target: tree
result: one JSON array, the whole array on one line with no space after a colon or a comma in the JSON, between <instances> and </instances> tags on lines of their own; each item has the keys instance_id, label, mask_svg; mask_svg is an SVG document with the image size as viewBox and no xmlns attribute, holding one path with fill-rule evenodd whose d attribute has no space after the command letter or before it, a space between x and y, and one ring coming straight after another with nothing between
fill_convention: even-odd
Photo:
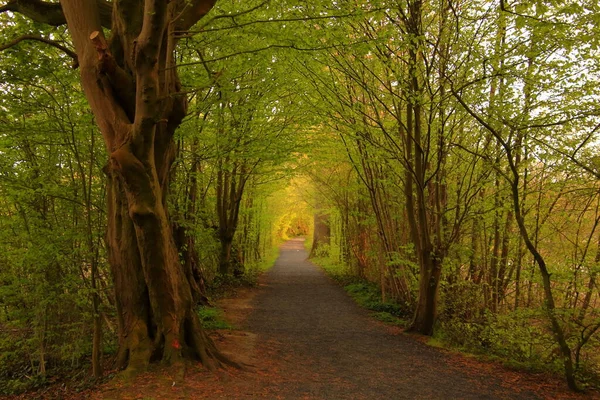
<instances>
[{"instance_id":1,"label":"tree","mask_svg":"<svg viewBox=\"0 0 600 400\"><path fill-rule=\"evenodd\" d=\"M505 229L505 238L508 233L513 215L522 241L532 257L532 276L536 265L542 280L543 307L556 343L569 388L576 390L577 386L568 326L563 319L569 302L560 302L552 267L539 239L540 228L563 196L563 190L574 178L568 168L563 170L565 161L574 161L580 169L575 175L595 173L574 157L579 153L585 153L589 140L597 130L597 107L590 99L589 80L571 80L567 77L581 64L591 68L590 57L586 47L571 49L566 36L587 38L583 24L565 24L565 20L584 21L586 17L577 7L551 7L534 4L512 9L501 0L497 8L499 22L490 64L491 73L465 80L464 86L453 83L452 94L477 124L481 126L496 143L493 155L497 191L500 186L500 177L507 181L512 209L508 211ZM548 166L554 173L554 177L563 186L552 200L546 216L540 217L542 198L551 195L549 188L540 189L534 214L536 223L529 225L525 199L529 183L527 173L536 168L526 165L537 162L541 171L539 179L546 179ZM494 253L491 260L492 311L495 312L502 291L508 247L504 244L500 255L499 214L495 213ZM480 101L469 96L476 86L480 91L482 83L490 92L487 115L482 114ZM471 54L477 64L488 57L483 53L490 49L484 44L480 54ZM524 164L524 147L535 154ZM581 224L573 246L579 248ZM513 22L515 29L508 36L507 27ZM587 238L588 247L595 229L595 224ZM561 56L562 49L568 49L569 57ZM580 213L589 214L589 203ZM529 279L529 291L533 291L533 279ZM568 228L564 227L558 231L564 235ZM561 101L555 103L553 96L561 97ZM565 296L568 300L570 290L568 285ZM573 130L580 130L583 134L574 134ZM575 276L580 267L575 266ZM585 336L587 326L580 337Z\"/></svg>"},{"instance_id":2,"label":"tree","mask_svg":"<svg viewBox=\"0 0 600 400\"><path fill-rule=\"evenodd\" d=\"M3 266L1 276L0 350L2 354L0 374L0 393L8 387L20 387L52 376L57 369L80 366L79 362L73 362L88 351L88 341L93 337L92 364L95 377L101 374L101 322L106 320L110 330L111 301L109 272L105 264L103 238L105 231L103 162L105 157L104 149L98 142L98 133L81 92L72 90L79 80L74 70L63 68L65 56L55 49L27 54L30 68L12 68L23 61L24 51L40 45L29 42L3 53L0 76L3 90L0 96L0 127L2 162L0 169L0 222L4 234L2 241ZM7 27L3 33L7 38L28 28L22 24ZM74 326L84 322L84 330ZM64 353L70 353L72 358L67 361Z\"/></svg>"},{"instance_id":3,"label":"tree","mask_svg":"<svg viewBox=\"0 0 600 400\"><path fill-rule=\"evenodd\" d=\"M159 359L166 363L177 363L186 359L197 359L208 365L225 361L205 334L194 311L190 283L179 262L166 205L171 165L175 156L173 135L186 113L186 96L182 93L175 60L175 51L179 36L209 12L215 0L180 0L168 2L158 0L96 1L63 0L60 4L31 0L12 0L0 8L0 12L14 11L41 23L58 26L66 23L74 46L83 89L101 132L110 159L105 169L108 179L108 255L114 280L119 330L118 365L134 372L145 369L151 359ZM108 39L104 36L105 29L110 31Z\"/></svg>"}]
</instances>

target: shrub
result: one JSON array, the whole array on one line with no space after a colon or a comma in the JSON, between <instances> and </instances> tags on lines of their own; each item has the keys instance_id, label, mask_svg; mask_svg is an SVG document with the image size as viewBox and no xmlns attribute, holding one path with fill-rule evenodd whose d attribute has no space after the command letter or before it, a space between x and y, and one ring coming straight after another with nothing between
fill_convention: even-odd
<instances>
[{"instance_id":1,"label":"shrub","mask_svg":"<svg viewBox=\"0 0 600 400\"><path fill-rule=\"evenodd\" d=\"M528 310L523 309L503 315L486 313L476 321L467 321L456 318L440 321L435 337L450 345L464 349L471 352L499 357L511 364L516 364L522 367L535 370L550 370L558 372L562 371L562 365L556 354L554 341L548 328L541 310Z\"/></svg>"}]
</instances>

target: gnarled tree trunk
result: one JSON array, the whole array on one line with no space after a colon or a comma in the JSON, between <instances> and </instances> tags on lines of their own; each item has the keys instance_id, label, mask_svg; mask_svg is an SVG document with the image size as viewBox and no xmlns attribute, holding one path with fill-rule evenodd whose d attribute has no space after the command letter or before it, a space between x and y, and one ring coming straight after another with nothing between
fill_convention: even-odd
<instances>
[{"instance_id":1,"label":"gnarled tree trunk","mask_svg":"<svg viewBox=\"0 0 600 400\"><path fill-rule=\"evenodd\" d=\"M112 2L112 18L107 20L104 10L111 3L62 0L61 5L78 56L82 85L111 157L106 169L108 177L108 251L115 284L119 329L118 365L134 372L144 369L151 360L163 360L166 364L194 358L211 365L213 359L224 361L203 331L194 309L194 303L189 278L180 264L166 205L170 168L174 158L173 134L186 113L186 99L182 95L173 57L176 40L175 32L187 29L211 9L214 0L116 0ZM108 41L104 38L102 25L111 27L111 35Z\"/></svg>"}]
</instances>

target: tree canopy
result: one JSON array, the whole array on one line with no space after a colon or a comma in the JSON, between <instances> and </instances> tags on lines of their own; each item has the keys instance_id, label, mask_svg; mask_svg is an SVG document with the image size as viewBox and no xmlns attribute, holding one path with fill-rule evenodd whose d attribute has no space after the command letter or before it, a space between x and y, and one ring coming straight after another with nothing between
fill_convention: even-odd
<instances>
[{"instance_id":1,"label":"tree canopy","mask_svg":"<svg viewBox=\"0 0 600 400\"><path fill-rule=\"evenodd\" d=\"M212 369L237 363L221 354L203 329L198 309L211 304L211 289L236 279L251 279L272 260L280 241L303 234L312 247L311 258L351 280L359 280L375 290L380 305L402 320L407 330L440 338L452 345L563 371L570 387L600 377L598 352L600 247L599 144L600 6L594 1L379 0L324 2L200 0L113 0L77 1L5 0L0 3L0 365L0 393L14 393L39 383L62 368L83 368L91 363L95 377L102 376L103 354L114 355L116 366L132 376L156 362L182 367L195 360Z\"/></svg>"}]
</instances>

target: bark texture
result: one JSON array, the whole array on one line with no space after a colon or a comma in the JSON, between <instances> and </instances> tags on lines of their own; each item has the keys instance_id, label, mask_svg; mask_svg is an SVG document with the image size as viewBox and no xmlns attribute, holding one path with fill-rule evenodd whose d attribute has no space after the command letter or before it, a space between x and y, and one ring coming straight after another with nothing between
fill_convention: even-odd
<instances>
[{"instance_id":1,"label":"bark texture","mask_svg":"<svg viewBox=\"0 0 600 400\"><path fill-rule=\"evenodd\" d=\"M181 93L174 57L177 39L175 32L187 30L213 7L215 0L115 0L111 3L104 1L61 0L60 4L31 0L13 0L0 8L0 12L9 11L18 12L36 21L52 25L67 24L78 59L82 85L110 156L106 171L108 179L107 201L108 205L108 254L114 280L119 330L118 365L132 372L144 370L151 360L161 360L169 364L187 359L197 359L210 366L227 360L220 355L203 331L194 309L195 299L193 276L181 266L168 214L166 201L171 166L175 156L173 134L187 112L186 98ZM110 37L105 38L103 28L110 28Z\"/></svg>"},{"instance_id":2,"label":"bark texture","mask_svg":"<svg viewBox=\"0 0 600 400\"><path fill-rule=\"evenodd\" d=\"M408 100L406 104L406 126L403 133L405 154L405 185L404 189L409 229L419 267L419 290L415 314L409 330L426 335L433 334L437 313L437 302L441 273L444 260L452 243L458 240L462 218L456 216L452 222L448 217L449 212L446 178L450 136L445 123L437 125L431 124L432 113L436 112L438 121L446 121L449 113L447 100L445 95L447 87L446 75L449 59L449 44L445 39L438 42L438 60L427 60L424 51L422 16L425 11L421 0L412 0L407 3L407 17L404 22L407 34L414 43L408 50L407 78L408 84ZM436 83L440 96L436 103L436 109L428 109L425 93L432 77L428 71L427 62L436 63L438 78ZM445 38L449 20L450 6L443 0L439 5L439 38Z\"/></svg>"}]
</instances>

